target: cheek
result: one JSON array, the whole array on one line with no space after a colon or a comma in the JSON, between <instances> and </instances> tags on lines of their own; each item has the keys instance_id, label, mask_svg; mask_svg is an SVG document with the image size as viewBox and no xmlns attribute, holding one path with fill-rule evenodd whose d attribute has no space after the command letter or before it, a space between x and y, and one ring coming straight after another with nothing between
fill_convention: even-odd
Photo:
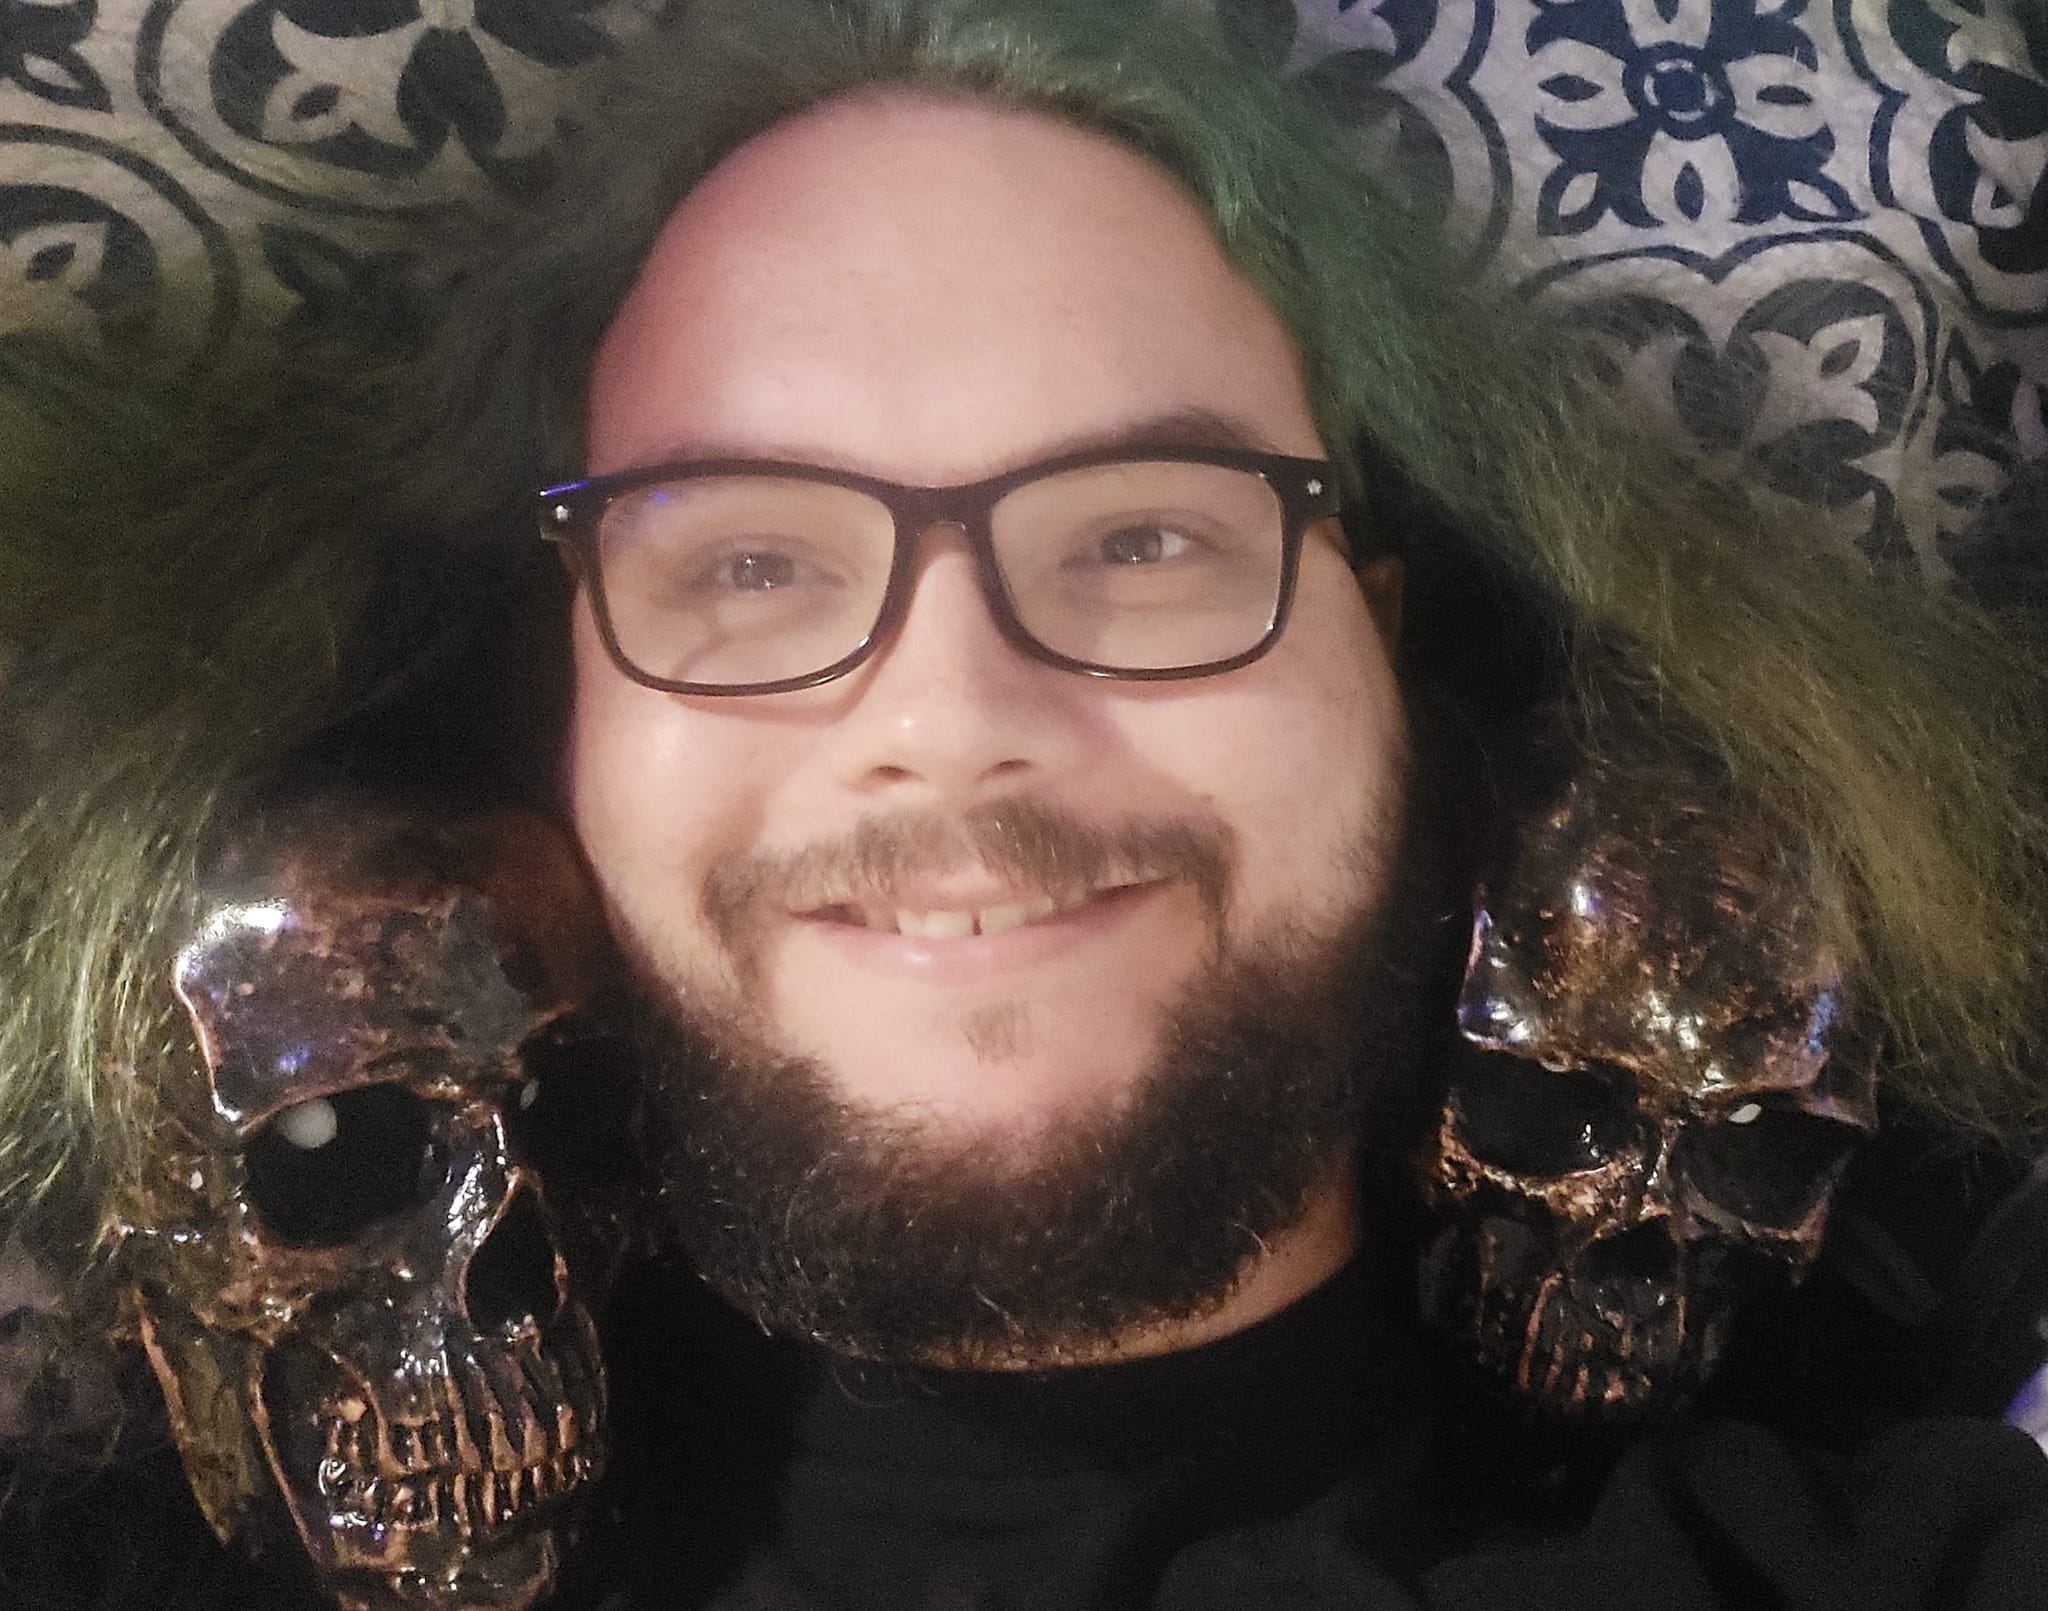
<instances>
[{"instance_id":1,"label":"cheek","mask_svg":"<svg viewBox=\"0 0 2048 1611\"><path fill-rule=\"evenodd\" d=\"M1217 805L1239 833L1240 899L1250 921L1284 916L1314 926L1346 914L1363 897L1379 893L1398 840L1408 755L1406 721L1387 646L1354 590L1298 615L1275 652L1252 669L1265 672L1235 695L1236 709L1217 713L1203 737Z\"/></svg>"},{"instance_id":2,"label":"cheek","mask_svg":"<svg viewBox=\"0 0 2048 1611\"><path fill-rule=\"evenodd\" d=\"M618 927L656 956L673 954L687 941L707 867L723 850L748 842L750 820L759 813L747 779L760 773L763 762L742 725L717 712L633 683L613 667L579 602L574 621L574 693L561 774L562 800Z\"/></svg>"}]
</instances>

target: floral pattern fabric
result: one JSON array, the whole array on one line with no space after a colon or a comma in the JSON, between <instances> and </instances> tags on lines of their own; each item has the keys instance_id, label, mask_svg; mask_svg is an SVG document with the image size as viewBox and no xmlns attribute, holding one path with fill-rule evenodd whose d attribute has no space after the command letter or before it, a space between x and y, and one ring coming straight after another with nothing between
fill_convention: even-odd
<instances>
[{"instance_id":1,"label":"floral pattern fabric","mask_svg":"<svg viewBox=\"0 0 2048 1611\"><path fill-rule=\"evenodd\" d=\"M1574 304L1603 336L1611 378L1704 447L1779 495L1825 509L1873 557L1945 576L1975 514L2023 460L2048 456L2048 6L2018 0L1211 0L1237 38L1296 73L1355 127L1364 161L1397 150L1436 169L1452 201L1449 224L1469 265L1529 299ZM404 217L483 185L521 189L545 182L563 90L675 0L0 0L0 331L31 325L97 329L169 364L202 363L234 322L314 311L363 276L397 272L386 251Z\"/></svg>"},{"instance_id":2,"label":"floral pattern fabric","mask_svg":"<svg viewBox=\"0 0 2048 1611\"><path fill-rule=\"evenodd\" d=\"M2022 461L2048 454L2048 6L2008 0L1300 0L1292 15L1287 59L1357 109L1363 132L1426 151L1451 185L1474 262L1532 299L1566 301L1589 313L1610 346L1612 373L1678 429L1781 495L1830 510L1845 535L1874 556L1945 576L1975 515Z\"/></svg>"}]
</instances>

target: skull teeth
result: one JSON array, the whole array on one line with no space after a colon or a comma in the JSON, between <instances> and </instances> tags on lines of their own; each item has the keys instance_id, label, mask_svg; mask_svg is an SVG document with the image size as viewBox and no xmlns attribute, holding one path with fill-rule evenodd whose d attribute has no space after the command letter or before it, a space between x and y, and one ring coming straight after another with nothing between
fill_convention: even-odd
<instances>
[{"instance_id":1,"label":"skull teeth","mask_svg":"<svg viewBox=\"0 0 2048 1611\"><path fill-rule=\"evenodd\" d=\"M453 1525L468 1537L517 1521L533 1505L564 1497L586 1484L594 1473L591 1461L580 1451L568 1451L538 1465L509 1472L442 1473L411 1480L344 1478L329 1488L331 1511L340 1523L388 1529L423 1529Z\"/></svg>"},{"instance_id":2,"label":"skull teeth","mask_svg":"<svg viewBox=\"0 0 2048 1611\"><path fill-rule=\"evenodd\" d=\"M470 1367L479 1380L460 1386L452 1371L445 1377L447 1413L433 1421L408 1423L334 1414L329 1419L316 1479L337 1525L392 1530L454 1528L466 1539L510 1525L537 1504L560 1501L592 1480L597 1466L588 1451L596 1420L565 1380L558 1390L544 1377L528 1387L554 1399L542 1407L520 1392L516 1423L505 1414L505 1402L480 1370Z\"/></svg>"}]
</instances>

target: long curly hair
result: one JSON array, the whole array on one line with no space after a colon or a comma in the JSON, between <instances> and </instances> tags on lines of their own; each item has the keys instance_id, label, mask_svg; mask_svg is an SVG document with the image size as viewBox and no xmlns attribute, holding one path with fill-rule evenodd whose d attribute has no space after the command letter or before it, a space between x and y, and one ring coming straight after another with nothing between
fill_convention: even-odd
<instances>
[{"instance_id":1,"label":"long curly hair","mask_svg":"<svg viewBox=\"0 0 2048 1611\"><path fill-rule=\"evenodd\" d=\"M389 629L392 577L433 601L404 620L487 619L537 546L513 513L524 489L580 468L582 390L592 354L663 220L694 183L749 137L808 107L885 85L1039 111L1122 140L1159 161L1196 197L1229 259L1269 301L1298 342L1322 435L1350 476L1359 519L1400 524L1423 607L1410 613L1410 668L1501 668L1500 597L1577 702L1592 738L1642 719L1716 755L1831 891L1830 934L1889 1041L1893 1095L1966 1126L2029 1138L2048 1114L2048 1094L2026 1064L2048 1040L2042 669L1984 611L1888 571L1642 429L1593 384L1587 337L1456 273L1431 200L1400 174L1362 172L1345 134L1295 88L1241 60L1210 26L1175 9L1098 0L695 0L673 26L635 42L573 107L562 173L536 203L483 200L420 231L424 291L403 341L329 340L254 362L199 408L138 395L116 377L18 384L3 398L14 520L0 537L0 639L16 649L14 730L44 734L14 786L0 858L0 1203L23 1204L85 1156L104 1174L131 1169L148 1103L132 1072L173 1043L160 986L190 884L192 847L224 789L307 754L308 736L377 729L349 719L370 687L432 689L437 632ZM1465 676L1474 739L1513 725L1513 676ZM463 706L386 697L470 756L469 723L421 714ZM430 752L356 738L397 774Z\"/></svg>"}]
</instances>

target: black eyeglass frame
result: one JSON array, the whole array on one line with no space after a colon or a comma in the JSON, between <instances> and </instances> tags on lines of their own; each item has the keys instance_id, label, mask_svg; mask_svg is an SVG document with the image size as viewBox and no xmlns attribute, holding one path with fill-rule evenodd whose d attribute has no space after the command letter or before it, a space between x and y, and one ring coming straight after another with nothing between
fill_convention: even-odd
<instances>
[{"instance_id":1,"label":"black eyeglass frame","mask_svg":"<svg viewBox=\"0 0 2048 1611\"><path fill-rule=\"evenodd\" d=\"M1081 675L1124 681L1178 680L1220 674L1249 664L1267 653L1285 627L1295 590L1300 549L1311 524L1340 515L1342 502L1332 464L1322 460L1237 448L1118 447L1083 450L1028 464L982 480L945 487L914 486L803 462L752 458L696 459L636 468L551 486L535 494L541 538L562 548L589 581L592 615L601 640L615 666L631 680L662 692L711 697L770 694L814 688L848 674L870 659L900 625L914 592L916 540L936 525L951 525L961 532L973 556L984 596L1005 639L1032 659ZM606 600L597 543L602 516L613 498L649 485L717 476L762 476L844 487L871 496L892 514L896 547L875 624L848 654L820 670L793 677L743 684L703 684L657 676L634 665L619 646ZM1065 656L1038 641L1022 623L1002 575L990 531L994 505L1020 487L1062 472L1120 463L1191 463L1254 473L1267 483L1281 507L1283 548L1277 600L1263 633L1252 647L1226 658L1182 667L1130 669Z\"/></svg>"}]
</instances>

